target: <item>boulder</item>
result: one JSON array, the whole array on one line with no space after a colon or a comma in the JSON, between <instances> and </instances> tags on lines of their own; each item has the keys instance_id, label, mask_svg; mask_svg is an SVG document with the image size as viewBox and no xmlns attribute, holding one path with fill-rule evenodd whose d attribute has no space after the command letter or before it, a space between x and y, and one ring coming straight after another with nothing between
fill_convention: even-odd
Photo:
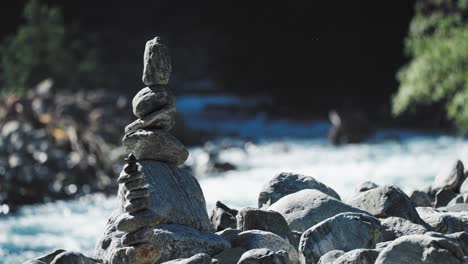
<instances>
[{"instance_id":1,"label":"boulder","mask_svg":"<svg viewBox=\"0 0 468 264\"><path fill-rule=\"evenodd\" d=\"M349 201L350 205L366 211L379 218L386 218L392 216L400 217L411 221L418 224L424 224L417 212L414 205L406 194L398 188L393 186L383 186L361 193Z\"/></svg>"},{"instance_id":2,"label":"boulder","mask_svg":"<svg viewBox=\"0 0 468 264\"><path fill-rule=\"evenodd\" d=\"M213 257L218 260L220 264L237 264L242 255L246 252L246 251L247 250L241 247L236 247L232 248L228 248Z\"/></svg>"},{"instance_id":3,"label":"boulder","mask_svg":"<svg viewBox=\"0 0 468 264\"><path fill-rule=\"evenodd\" d=\"M232 244L234 240L237 236L237 235L241 233L242 231L238 229L228 228L221 231L216 232L216 234L222 237L228 241Z\"/></svg>"},{"instance_id":4,"label":"boulder","mask_svg":"<svg viewBox=\"0 0 468 264\"><path fill-rule=\"evenodd\" d=\"M285 196L269 207L269 209L281 213L292 230L303 232L314 225L328 218L344 212L350 212L365 213L365 212L342 202L317 190L311 189L305 189Z\"/></svg>"},{"instance_id":5,"label":"boulder","mask_svg":"<svg viewBox=\"0 0 468 264\"><path fill-rule=\"evenodd\" d=\"M53 261L56 256L66 251L62 249L58 249L54 251L43 256L37 258L33 260L30 260L22 264L40 264L44 263L48 264Z\"/></svg>"},{"instance_id":6,"label":"boulder","mask_svg":"<svg viewBox=\"0 0 468 264\"><path fill-rule=\"evenodd\" d=\"M259 195L258 202L258 207L260 208L269 206L273 204L280 199L285 196L305 189L315 189L320 191L339 200L340 200L340 197L334 190L317 180L312 177L304 175L292 173L282 172L276 176L265 185Z\"/></svg>"},{"instance_id":7,"label":"boulder","mask_svg":"<svg viewBox=\"0 0 468 264\"><path fill-rule=\"evenodd\" d=\"M438 208L444 211L451 212L464 212L468 211L468 204L466 203L455 203L457 204L447 205L449 206Z\"/></svg>"},{"instance_id":8,"label":"boulder","mask_svg":"<svg viewBox=\"0 0 468 264\"><path fill-rule=\"evenodd\" d=\"M458 245L444 238L439 238L423 235L410 235L401 237L395 240L382 250L374 264L379 264L410 263L415 264L419 263L430 264L437 264L441 263L448 264L462 264L464 260L463 252Z\"/></svg>"},{"instance_id":9,"label":"boulder","mask_svg":"<svg viewBox=\"0 0 468 264\"><path fill-rule=\"evenodd\" d=\"M149 86L156 85L164 85L168 83L172 69L170 56L169 51L167 47L160 43L160 37L156 37L146 42L144 54L144 66L142 80L145 84Z\"/></svg>"},{"instance_id":10,"label":"boulder","mask_svg":"<svg viewBox=\"0 0 468 264\"><path fill-rule=\"evenodd\" d=\"M381 226L379 220L369 215L357 213L342 213L321 222L304 232L300 240L299 249L301 263L317 263L321 257L326 253L333 250L339 250L348 251L361 248L375 248L376 244L382 241Z\"/></svg>"},{"instance_id":11,"label":"boulder","mask_svg":"<svg viewBox=\"0 0 468 264\"><path fill-rule=\"evenodd\" d=\"M455 192L459 191L461 185L465 179L463 163L459 159L452 164L441 171L439 173L435 178L431 186L431 190L435 192L441 189L449 189Z\"/></svg>"},{"instance_id":12,"label":"boulder","mask_svg":"<svg viewBox=\"0 0 468 264\"><path fill-rule=\"evenodd\" d=\"M49 263L52 264L97 264L98 262L85 256L80 253L76 252L66 251L55 256L55 258Z\"/></svg>"},{"instance_id":13,"label":"boulder","mask_svg":"<svg viewBox=\"0 0 468 264\"><path fill-rule=\"evenodd\" d=\"M435 196L436 198L434 203L434 207L440 207L445 206L453 199L459 194L450 189L439 189L436 194Z\"/></svg>"},{"instance_id":14,"label":"boulder","mask_svg":"<svg viewBox=\"0 0 468 264\"><path fill-rule=\"evenodd\" d=\"M336 145L352 143L357 143L365 141L373 135L374 131L369 121L364 113L356 111L351 111L347 109L343 111L338 111L334 110L330 111L329 115L329 119L332 125L329 131L328 135L328 139L331 143Z\"/></svg>"},{"instance_id":15,"label":"boulder","mask_svg":"<svg viewBox=\"0 0 468 264\"><path fill-rule=\"evenodd\" d=\"M468 231L468 212L448 212L440 211L436 209L428 207L417 207L417 211L423 220L432 227L433 231L441 233L452 233L464 231Z\"/></svg>"},{"instance_id":16,"label":"boulder","mask_svg":"<svg viewBox=\"0 0 468 264\"><path fill-rule=\"evenodd\" d=\"M434 237L445 238L458 245L462 248L463 251L465 256L468 256L468 233L466 232L460 232L449 234L443 234L435 232L429 232L424 235L426 235Z\"/></svg>"},{"instance_id":17,"label":"boulder","mask_svg":"<svg viewBox=\"0 0 468 264\"><path fill-rule=\"evenodd\" d=\"M468 171L466 172L465 173L465 179L462 183L460 187L459 191L461 194L468 193Z\"/></svg>"},{"instance_id":18,"label":"boulder","mask_svg":"<svg viewBox=\"0 0 468 264\"><path fill-rule=\"evenodd\" d=\"M175 123L176 110L175 107L165 107L161 109L151 113L143 117L139 118L125 127L125 133L127 134L135 132L139 130L148 128L149 129L159 129L163 130L168 131L172 129Z\"/></svg>"},{"instance_id":19,"label":"boulder","mask_svg":"<svg viewBox=\"0 0 468 264\"><path fill-rule=\"evenodd\" d=\"M219 201L217 201L215 206L210 217L210 220L216 231L221 231L227 228L236 228L237 224L236 216L238 211L230 208L228 207L224 204Z\"/></svg>"},{"instance_id":20,"label":"boulder","mask_svg":"<svg viewBox=\"0 0 468 264\"><path fill-rule=\"evenodd\" d=\"M140 90L134 97L132 101L132 106L134 115L138 117L143 117L153 112L161 109L167 106L175 106L175 100L172 94L169 89L165 86L156 85L156 86L147 87Z\"/></svg>"},{"instance_id":21,"label":"boulder","mask_svg":"<svg viewBox=\"0 0 468 264\"><path fill-rule=\"evenodd\" d=\"M319 262L318 260L317 264L329 264L333 263L333 262L344 254L345 254L345 252L341 250L331 250L320 257Z\"/></svg>"},{"instance_id":22,"label":"boulder","mask_svg":"<svg viewBox=\"0 0 468 264\"><path fill-rule=\"evenodd\" d=\"M419 225L412 222L406 219L398 217L388 217L388 218L380 220L381 222L383 233L383 240L388 241L393 240L399 237L408 235L417 234L423 234L429 231L423 225Z\"/></svg>"},{"instance_id":23,"label":"boulder","mask_svg":"<svg viewBox=\"0 0 468 264\"><path fill-rule=\"evenodd\" d=\"M414 203L415 206L422 207L431 207L434 201L433 200L429 194L427 192L415 190L415 191L412 192L410 196L410 200Z\"/></svg>"},{"instance_id":24,"label":"boulder","mask_svg":"<svg viewBox=\"0 0 468 264\"><path fill-rule=\"evenodd\" d=\"M362 183L356 188L356 192L358 193L367 191L379 187L376 183L370 181L366 181Z\"/></svg>"},{"instance_id":25,"label":"boulder","mask_svg":"<svg viewBox=\"0 0 468 264\"><path fill-rule=\"evenodd\" d=\"M212 264L212 258L208 255L203 253L199 253L189 258L182 258L164 262L163 264Z\"/></svg>"},{"instance_id":26,"label":"boulder","mask_svg":"<svg viewBox=\"0 0 468 264\"><path fill-rule=\"evenodd\" d=\"M257 230L249 230L241 233L235 238L232 244L233 247L241 247L247 250L262 248L267 248L273 251L278 251L282 250L288 253L289 260L293 263L299 263L299 256L297 250L288 241L277 235L273 233L265 231Z\"/></svg>"},{"instance_id":27,"label":"boulder","mask_svg":"<svg viewBox=\"0 0 468 264\"><path fill-rule=\"evenodd\" d=\"M286 221L283 216L279 213L275 211L266 210L251 208L243 208L237 215L237 228L242 231L253 230L259 230L268 231L276 234L282 237L287 240L294 245L295 240L293 235Z\"/></svg>"},{"instance_id":28,"label":"boulder","mask_svg":"<svg viewBox=\"0 0 468 264\"><path fill-rule=\"evenodd\" d=\"M468 193L462 193L464 194L459 194L450 201L447 205L447 207L452 206L458 204L463 204L468 203Z\"/></svg>"},{"instance_id":29,"label":"boulder","mask_svg":"<svg viewBox=\"0 0 468 264\"><path fill-rule=\"evenodd\" d=\"M265 248L261 248L257 249L253 249L246 252L242 255L238 263L239 264L288 264L290 263L287 252L283 251L279 251L275 252L269 249Z\"/></svg>"},{"instance_id":30,"label":"boulder","mask_svg":"<svg viewBox=\"0 0 468 264\"><path fill-rule=\"evenodd\" d=\"M345 253L338 258L332 263L334 264L374 264L379 254L379 251L372 249L356 249Z\"/></svg>"}]
</instances>

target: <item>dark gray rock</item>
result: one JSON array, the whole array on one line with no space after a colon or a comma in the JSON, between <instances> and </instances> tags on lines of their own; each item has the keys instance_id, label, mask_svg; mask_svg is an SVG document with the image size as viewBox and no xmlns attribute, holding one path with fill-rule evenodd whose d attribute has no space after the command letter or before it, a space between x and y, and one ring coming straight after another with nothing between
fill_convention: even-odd
<instances>
[{"instance_id":1,"label":"dark gray rock","mask_svg":"<svg viewBox=\"0 0 468 264\"><path fill-rule=\"evenodd\" d=\"M446 212L437 210L433 208L427 207L417 207L417 210L422 219L433 228L434 231L442 233L452 233L464 231L468 231L468 212Z\"/></svg>"},{"instance_id":2,"label":"dark gray rock","mask_svg":"<svg viewBox=\"0 0 468 264\"><path fill-rule=\"evenodd\" d=\"M212 264L212 259L209 255L202 253L198 254L197 254L189 258L183 258L169 261L162 263L165 264Z\"/></svg>"},{"instance_id":3,"label":"dark gray rock","mask_svg":"<svg viewBox=\"0 0 468 264\"><path fill-rule=\"evenodd\" d=\"M55 256L55 258L49 263L52 264L97 264L97 262L96 261L85 256L80 253L76 252L66 251Z\"/></svg>"},{"instance_id":4,"label":"dark gray rock","mask_svg":"<svg viewBox=\"0 0 468 264\"><path fill-rule=\"evenodd\" d=\"M286 196L282 198L268 208L268 209L281 213L289 225L290 229L303 232L314 225L328 218L344 212L349 212L366 213L361 210L346 204L340 201L317 190L311 189L305 189Z\"/></svg>"},{"instance_id":5,"label":"dark gray rock","mask_svg":"<svg viewBox=\"0 0 468 264\"><path fill-rule=\"evenodd\" d=\"M227 228L236 228L237 224L236 216L237 214L237 210L232 209L227 206L219 201L217 201L215 206L210 217L210 220L216 231L221 231Z\"/></svg>"},{"instance_id":6,"label":"dark gray rock","mask_svg":"<svg viewBox=\"0 0 468 264\"><path fill-rule=\"evenodd\" d=\"M458 245L462 248L463 251L465 256L468 256L468 233L466 232L460 232L449 234L443 234L435 232L429 232L424 235L426 235L434 237L445 238Z\"/></svg>"},{"instance_id":7,"label":"dark gray rock","mask_svg":"<svg viewBox=\"0 0 468 264\"><path fill-rule=\"evenodd\" d=\"M388 217L388 218L380 220L381 222L383 233L383 241L390 241L402 236L416 234L423 234L429 231L423 225L419 225L412 222L406 219L398 217Z\"/></svg>"},{"instance_id":8,"label":"dark gray rock","mask_svg":"<svg viewBox=\"0 0 468 264\"><path fill-rule=\"evenodd\" d=\"M359 192L363 192L380 187L375 183L370 181L366 181L362 183L361 183L356 190L356 192L361 193Z\"/></svg>"},{"instance_id":9,"label":"dark gray rock","mask_svg":"<svg viewBox=\"0 0 468 264\"><path fill-rule=\"evenodd\" d=\"M294 237L286 221L283 216L279 213L275 211L266 210L251 208L243 208L237 215L237 228L243 231L252 230L259 230L268 231L276 234L288 240L292 244L296 246Z\"/></svg>"},{"instance_id":10,"label":"dark gray rock","mask_svg":"<svg viewBox=\"0 0 468 264\"><path fill-rule=\"evenodd\" d=\"M288 253L289 260L293 263L299 263L299 256L297 250L288 241L277 235L273 233L265 231L257 230L249 230L241 233L235 238L232 244L233 247L241 247L247 250L255 249L260 248L267 248L273 251L278 251L283 250Z\"/></svg>"},{"instance_id":11,"label":"dark gray rock","mask_svg":"<svg viewBox=\"0 0 468 264\"><path fill-rule=\"evenodd\" d=\"M168 132L163 130L154 129L150 130L139 130L133 133L127 134L124 137L122 141L127 153L132 153L140 160L153 160L170 163L176 165L180 165L184 163L188 157L188 152L184 146L184 145Z\"/></svg>"},{"instance_id":12,"label":"dark gray rock","mask_svg":"<svg viewBox=\"0 0 468 264\"><path fill-rule=\"evenodd\" d=\"M288 264L290 263L287 252L283 251L279 251L275 252L269 249L265 248L258 249L253 249L246 252L242 255L238 263L239 264Z\"/></svg>"},{"instance_id":13,"label":"dark gray rock","mask_svg":"<svg viewBox=\"0 0 468 264\"><path fill-rule=\"evenodd\" d=\"M319 264L329 264L333 263L333 262L344 254L345 254L345 252L341 250L331 250L320 257L320 260L316 263Z\"/></svg>"},{"instance_id":14,"label":"dark gray rock","mask_svg":"<svg viewBox=\"0 0 468 264\"><path fill-rule=\"evenodd\" d=\"M465 179L462 183L460 187L459 191L461 194L468 193L468 171L466 172L465 173Z\"/></svg>"},{"instance_id":15,"label":"dark gray rock","mask_svg":"<svg viewBox=\"0 0 468 264\"><path fill-rule=\"evenodd\" d=\"M175 100L172 94L166 86L152 86L150 87L146 87L140 90L134 97L132 101L133 112L135 116L139 117L143 117L151 113L159 110L167 106L171 107L175 105Z\"/></svg>"},{"instance_id":16,"label":"dark gray rock","mask_svg":"<svg viewBox=\"0 0 468 264\"><path fill-rule=\"evenodd\" d=\"M441 263L448 264L462 264L464 260L463 253L460 247L456 244L444 238L439 238L423 235L409 235L397 239L381 251L375 263L376 264L410 263L415 264L419 263L430 264L437 264Z\"/></svg>"},{"instance_id":17,"label":"dark gray rock","mask_svg":"<svg viewBox=\"0 0 468 264\"><path fill-rule=\"evenodd\" d=\"M415 190L415 191L412 192L410 196L410 200L414 203L415 206L422 207L431 207L434 201L433 200L429 194L427 192Z\"/></svg>"},{"instance_id":18,"label":"dark gray rock","mask_svg":"<svg viewBox=\"0 0 468 264\"><path fill-rule=\"evenodd\" d=\"M442 189L438 190L435 197L436 197L434 205L435 208L445 206L453 199L459 194L457 192L456 194L453 190L449 189Z\"/></svg>"},{"instance_id":19,"label":"dark gray rock","mask_svg":"<svg viewBox=\"0 0 468 264\"><path fill-rule=\"evenodd\" d=\"M347 252L334 261L333 264L374 264L379 254L379 251L371 249L357 249Z\"/></svg>"},{"instance_id":20,"label":"dark gray rock","mask_svg":"<svg viewBox=\"0 0 468 264\"><path fill-rule=\"evenodd\" d=\"M132 133L145 128L152 129L161 129L167 131L171 130L175 123L176 111L176 107L165 107L161 109L151 113L143 117L139 118L125 127L125 133L127 134Z\"/></svg>"},{"instance_id":21,"label":"dark gray rock","mask_svg":"<svg viewBox=\"0 0 468 264\"><path fill-rule=\"evenodd\" d=\"M43 256L37 258L33 260L28 261L22 264L40 264L44 263L48 264L53 261L56 256L66 251L62 249L58 249L56 250Z\"/></svg>"},{"instance_id":22,"label":"dark gray rock","mask_svg":"<svg viewBox=\"0 0 468 264\"><path fill-rule=\"evenodd\" d=\"M366 211L379 218L386 218L392 216L400 217L411 221L418 224L424 224L417 212L414 205L406 194L398 188L393 186L383 186L361 193L349 201L350 205Z\"/></svg>"},{"instance_id":23,"label":"dark gray rock","mask_svg":"<svg viewBox=\"0 0 468 264\"><path fill-rule=\"evenodd\" d=\"M374 131L368 119L364 113L356 111L353 111L349 109L344 110L339 112L335 110L330 111L329 115L329 119L332 124L328 134L328 139L331 143L336 145L353 143L357 143L365 141L373 135Z\"/></svg>"},{"instance_id":24,"label":"dark gray rock","mask_svg":"<svg viewBox=\"0 0 468 264\"><path fill-rule=\"evenodd\" d=\"M292 173L282 172L276 176L265 185L259 195L258 204L258 208L267 207L274 203L283 197L290 194L306 189L315 189L320 191L339 200L340 200L340 197L334 190L317 180L312 177L304 175Z\"/></svg>"},{"instance_id":25,"label":"dark gray rock","mask_svg":"<svg viewBox=\"0 0 468 264\"><path fill-rule=\"evenodd\" d=\"M452 164L441 171L439 173L434 180L431 186L431 190L435 192L441 189L449 189L455 192L459 191L461 185L465 179L463 163L459 159Z\"/></svg>"},{"instance_id":26,"label":"dark gray rock","mask_svg":"<svg viewBox=\"0 0 468 264\"><path fill-rule=\"evenodd\" d=\"M379 220L369 215L356 213L342 213L317 224L304 232L300 240L299 249L301 263L317 263L322 255L332 250L339 250L348 251L361 248L375 248L376 244L382 241L381 227Z\"/></svg>"},{"instance_id":27,"label":"dark gray rock","mask_svg":"<svg viewBox=\"0 0 468 264\"><path fill-rule=\"evenodd\" d=\"M144 56L144 66L142 80L145 84L149 86L156 85L164 85L168 83L170 76L172 70L171 61L168 48L160 43L159 37L155 37L154 39L148 40L145 47Z\"/></svg>"},{"instance_id":28,"label":"dark gray rock","mask_svg":"<svg viewBox=\"0 0 468 264\"><path fill-rule=\"evenodd\" d=\"M246 249L239 247L235 247L233 248L229 248L214 256L214 258L218 260L219 263L224 264L237 264L242 255L242 254L246 252Z\"/></svg>"},{"instance_id":29,"label":"dark gray rock","mask_svg":"<svg viewBox=\"0 0 468 264\"><path fill-rule=\"evenodd\" d=\"M222 237L228 241L232 244L235 239L237 236L237 235L241 233L242 231L238 229L228 228L221 231L216 232L216 234Z\"/></svg>"}]
</instances>

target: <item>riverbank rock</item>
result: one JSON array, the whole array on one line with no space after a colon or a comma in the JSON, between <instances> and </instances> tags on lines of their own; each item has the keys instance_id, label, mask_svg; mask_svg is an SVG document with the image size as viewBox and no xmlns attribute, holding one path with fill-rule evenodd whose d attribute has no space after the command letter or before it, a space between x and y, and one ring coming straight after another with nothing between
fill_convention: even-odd
<instances>
[{"instance_id":1,"label":"riverbank rock","mask_svg":"<svg viewBox=\"0 0 468 264\"><path fill-rule=\"evenodd\" d=\"M133 114L138 117L143 117L153 112L161 109L164 107L173 107L175 104L175 99L173 95L168 88L164 85L153 85L155 86L146 87L140 90L134 97L132 101Z\"/></svg>"},{"instance_id":2,"label":"riverbank rock","mask_svg":"<svg viewBox=\"0 0 468 264\"><path fill-rule=\"evenodd\" d=\"M198 254L197 254L189 258L184 258L168 261L161 264L210 264L212 263L212 259L209 255L202 253Z\"/></svg>"},{"instance_id":3,"label":"riverbank rock","mask_svg":"<svg viewBox=\"0 0 468 264\"><path fill-rule=\"evenodd\" d=\"M214 256L214 257L219 263L224 264L237 264L242 255L246 252L246 249L241 247L235 247L233 248L228 248L224 250L220 253Z\"/></svg>"},{"instance_id":4,"label":"riverbank rock","mask_svg":"<svg viewBox=\"0 0 468 264\"><path fill-rule=\"evenodd\" d=\"M332 189L314 178L309 176L294 173L282 172L276 176L265 185L259 195L258 202L258 208L266 207L270 206L283 197L290 194L306 189L315 189L320 191L326 194L339 200L341 200L340 196Z\"/></svg>"},{"instance_id":5,"label":"riverbank rock","mask_svg":"<svg viewBox=\"0 0 468 264\"><path fill-rule=\"evenodd\" d=\"M357 213L342 213L319 223L305 231L300 239L299 250L301 263L317 263L321 257L326 253L333 250L338 250L349 251L355 249L366 248L370 249L375 248L376 244L382 241L381 226L379 220L369 215Z\"/></svg>"},{"instance_id":6,"label":"riverbank rock","mask_svg":"<svg viewBox=\"0 0 468 264\"><path fill-rule=\"evenodd\" d=\"M290 263L287 252L283 251L279 251L275 252L269 249L265 248L259 249L253 249L246 252L242 255L238 263L239 264L288 264Z\"/></svg>"},{"instance_id":7,"label":"riverbank rock","mask_svg":"<svg viewBox=\"0 0 468 264\"><path fill-rule=\"evenodd\" d=\"M410 200L413 202L416 207L430 207L433 205L434 201L434 200L427 192L423 191L416 190L412 192L410 196Z\"/></svg>"},{"instance_id":8,"label":"riverbank rock","mask_svg":"<svg viewBox=\"0 0 468 264\"><path fill-rule=\"evenodd\" d=\"M362 183L356 188L356 192L359 193L367 191L379 187L376 183L370 181L366 181Z\"/></svg>"},{"instance_id":9,"label":"riverbank rock","mask_svg":"<svg viewBox=\"0 0 468 264\"><path fill-rule=\"evenodd\" d=\"M463 163L459 160L458 160L451 164L439 172L431 185L431 191L435 192L441 189L447 189L451 190L455 192L459 192L461 185L465 179Z\"/></svg>"},{"instance_id":10,"label":"riverbank rock","mask_svg":"<svg viewBox=\"0 0 468 264\"><path fill-rule=\"evenodd\" d=\"M372 249L357 249L349 251L342 255L333 262L333 264L374 264L380 252L376 250Z\"/></svg>"},{"instance_id":11,"label":"riverbank rock","mask_svg":"<svg viewBox=\"0 0 468 264\"><path fill-rule=\"evenodd\" d=\"M168 48L160 43L160 37L156 37L148 41L147 42L145 48L143 66L144 64L142 80L145 84L149 86L156 85L164 85L168 83L170 76L172 70L171 61Z\"/></svg>"},{"instance_id":12,"label":"riverbank rock","mask_svg":"<svg viewBox=\"0 0 468 264\"><path fill-rule=\"evenodd\" d=\"M348 110L342 111L332 110L329 114L329 119L332 125L329 131L328 135L328 139L331 143L336 145L352 143L357 143L365 141L371 137L374 133L374 130L371 125L365 114L361 112L352 111Z\"/></svg>"},{"instance_id":13,"label":"riverbank rock","mask_svg":"<svg viewBox=\"0 0 468 264\"><path fill-rule=\"evenodd\" d=\"M422 219L433 228L434 231L442 233L452 233L464 231L468 232L468 211L456 212L450 212L440 211L436 209L428 207L417 207L417 210Z\"/></svg>"},{"instance_id":14,"label":"riverbank rock","mask_svg":"<svg viewBox=\"0 0 468 264\"><path fill-rule=\"evenodd\" d=\"M468 232L460 232L449 234L443 234L435 232L429 232L424 235L426 235L434 237L445 238L456 244L460 246L460 247L463 251L465 256L468 256Z\"/></svg>"},{"instance_id":15,"label":"riverbank rock","mask_svg":"<svg viewBox=\"0 0 468 264\"><path fill-rule=\"evenodd\" d=\"M434 207L440 207L448 205L448 203L456 197L459 194L450 189L444 189L446 188L438 190L435 196L436 198L435 197Z\"/></svg>"},{"instance_id":16,"label":"riverbank rock","mask_svg":"<svg viewBox=\"0 0 468 264\"><path fill-rule=\"evenodd\" d=\"M332 263L341 256L346 253L342 250L331 250L320 257L320 260L316 263L319 264L328 264Z\"/></svg>"},{"instance_id":17,"label":"riverbank rock","mask_svg":"<svg viewBox=\"0 0 468 264\"><path fill-rule=\"evenodd\" d=\"M447 264L460 264L464 263L464 257L461 248L456 244L444 238L439 238L423 235L411 235L407 236L401 237L391 243L385 248L382 250L374 264L414 263L415 264L419 263L434 264L444 263Z\"/></svg>"},{"instance_id":18,"label":"riverbank rock","mask_svg":"<svg viewBox=\"0 0 468 264\"><path fill-rule=\"evenodd\" d=\"M220 231L224 230L228 228L236 228L237 224L236 216L238 212L237 210L229 208L229 207L219 201L217 201L213 210L210 217L210 220L213 226L216 231Z\"/></svg>"},{"instance_id":19,"label":"riverbank rock","mask_svg":"<svg viewBox=\"0 0 468 264\"><path fill-rule=\"evenodd\" d=\"M350 205L368 212L378 218L386 218L392 216L400 217L411 221L417 224L424 224L424 223L419 216L413 204L407 195L397 187L391 186L382 186L359 194L349 201Z\"/></svg>"},{"instance_id":20,"label":"riverbank rock","mask_svg":"<svg viewBox=\"0 0 468 264\"><path fill-rule=\"evenodd\" d=\"M305 189L286 196L282 198L272 205L267 209L278 212L283 215L291 230L303 232L314 225L328 218L344 212L366 213L364 211L346 204L317 190L311 189Z\"/></svg>"},{"instance_id":21,"label":"riverbank rock","mask_svg":"<svg viewBox=\"0 0 468 264\"><path fill-rule=\"evenodd\" d=\"M428 232L427 228L421 225L412 222L406 219L398 217L389 217L381 220L383 235L383 241L390 241L403 236L417 234L424 234Z\"/></svg>"}]
</instances>

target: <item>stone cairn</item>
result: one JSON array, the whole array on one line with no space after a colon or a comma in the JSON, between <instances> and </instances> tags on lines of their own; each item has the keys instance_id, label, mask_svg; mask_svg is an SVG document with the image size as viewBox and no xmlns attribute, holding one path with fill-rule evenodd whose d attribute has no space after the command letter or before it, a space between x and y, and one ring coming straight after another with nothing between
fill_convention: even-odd
<instances>
[{"instance_id":1,"label":"stone cairn","mask_svg":"<svg viewBox=\"0 0 468 264\"><path fill-rule=\"evenodd\" d=\"M196 179L186 171L177 167L186 161L188 153L183 144L170 134L169 130L174 126L176 110L174 97L167 87L171 72L170 56L167 47L160 43L160 39L157 37L145 43L143 81L147 86L138 92L132 101L133 113L139 118L126 127L123 144L129 156L118 179L119 187L118 195L120 206L110 217L104 236L96 245L95 258L104 263L158 263L177 258L188 257L201 252L211 254L215 254L230 246L228 242L219 236L215 235L207 214L205 200L201 189Z\"/></svg>"}]
</instances>

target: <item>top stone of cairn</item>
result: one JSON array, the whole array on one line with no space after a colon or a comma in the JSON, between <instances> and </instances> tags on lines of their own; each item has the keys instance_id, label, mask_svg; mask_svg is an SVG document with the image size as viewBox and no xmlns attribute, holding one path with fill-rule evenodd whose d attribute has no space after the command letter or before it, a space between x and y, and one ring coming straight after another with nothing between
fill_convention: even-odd
<instances>
[{"instance_id":1,"label":"top stone of cairn","mask_svg":"<svg viewBox=\"0 0 468 264\"><path fill-rule=\"evenodd\" d=\"M144 66L142 80L146 86L160 85L164 85L168 83L172 69L171 65L171 61L168 48L159 42L161 41L159 37L155 37L155 38L148 41L146 43L144 54Z\"/></svg>"}]
</instances>

